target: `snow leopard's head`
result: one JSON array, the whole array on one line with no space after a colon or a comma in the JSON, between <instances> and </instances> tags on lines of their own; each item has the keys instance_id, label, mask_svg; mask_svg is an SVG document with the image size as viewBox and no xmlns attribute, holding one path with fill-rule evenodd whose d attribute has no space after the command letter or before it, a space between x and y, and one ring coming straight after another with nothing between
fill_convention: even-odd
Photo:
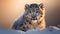
<instances>
[{"instance_id":1,"label":"snow leopard's head","mask_svg":"<svg viewBox=\"0 0 60 34\"><path fill-rule=\"evenodd\" d=\"M26 4L25 7L25 18L29 19L33 21L39 19L40 19L40 16L41 18L43 14L42 10L43 12L43 4L41 3L42 4L38 4L32 3L34 4Z\"/></svg>"}]
</instances>

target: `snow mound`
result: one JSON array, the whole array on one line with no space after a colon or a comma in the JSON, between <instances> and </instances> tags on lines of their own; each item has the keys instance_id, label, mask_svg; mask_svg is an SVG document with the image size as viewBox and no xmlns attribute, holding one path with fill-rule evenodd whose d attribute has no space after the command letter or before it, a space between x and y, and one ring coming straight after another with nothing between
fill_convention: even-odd
<instances>
[{"instance_id":1,"label":"snow mound","mask_svg":"<svg viewBox=\"0 0 60 34\"><path fill-rule=\"evenodd\" d=\"M54 26L50 26L45 29L43 30L30 30L25 33L28 34L60 34L60 29Z\"/></svg>"},{"instance_id":2,"label":"snow mound","mask_svg":"<svg viewBox=\"0 0 60 34\"><path fill-rule=\"evenodd\" d=\"M26 32L25 32L18 30L11 30L7 29L9 30L5 29L0 29L0 34L60 34L60 29L54 26L50 26L45 29L43 30L37 30L39 29L36 30L32 29L34 30L30 30Z\"/></svg>"}]
</instances>

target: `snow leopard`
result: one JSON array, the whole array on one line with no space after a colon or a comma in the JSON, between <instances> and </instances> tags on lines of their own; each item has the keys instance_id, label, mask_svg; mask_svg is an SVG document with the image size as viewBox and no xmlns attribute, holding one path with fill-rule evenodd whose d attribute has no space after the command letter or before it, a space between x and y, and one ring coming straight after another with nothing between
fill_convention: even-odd
<instances>
[{"instance_id":1,"label":"snow leopard","mask_svg":"<svg viewBox=\"0 0 60 34\"><path fill-rule=\"evenodd\" d=\"M31 4L26 4L24 10L25 8L25 11L23 15L21 16L23 17L19 17L14 23L12 29L18 30L27 31L32 29L36 29L41 28L39 29L44 28L45 28L45 23L44 18L43 14L44 15L43 11L44 13L43 9L44 11L43 3L39 4L33 3Z\"/></svg>"}]
</instances>

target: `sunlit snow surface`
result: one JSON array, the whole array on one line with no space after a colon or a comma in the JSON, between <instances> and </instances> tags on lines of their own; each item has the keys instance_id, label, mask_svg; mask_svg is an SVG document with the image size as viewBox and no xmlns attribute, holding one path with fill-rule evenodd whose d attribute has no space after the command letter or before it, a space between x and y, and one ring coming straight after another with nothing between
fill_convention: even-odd
<instances>
[{"instance_id":1,"label":"sunlit snow surface","mask_svg":"<svg viewBox=\"0 0 60 34\"><path fill-rule=\"evenodd\" d=\"M60 29L56 27L51 26L43 30L32 30L34 31L31 30L26 32L26 34L60 34Z\"/></svg>"},{"instance_id":2,"label":"sunlit snow surface","mask_svg":"<svg viewBox=\"0 0 60 34\"><path fill-rule=\"evenodd\" d=\"M20 31L21 30L17 30L5 29L0 29L0 34L60 34L60 29L56 27L52 26L48 27L46 29L42 30L30 30L26 32Z\"/></svg>"}]
</instances>

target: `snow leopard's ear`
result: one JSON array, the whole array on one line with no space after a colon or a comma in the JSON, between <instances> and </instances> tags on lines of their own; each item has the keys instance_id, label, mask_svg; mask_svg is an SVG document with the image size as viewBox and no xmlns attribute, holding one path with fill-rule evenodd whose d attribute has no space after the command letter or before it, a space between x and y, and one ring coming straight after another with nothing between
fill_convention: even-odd
<instances>
[{"instance_id":1,"label":"snow leopard's ear","mask_svg":"<svg viewBox=\"0 0 60 34\"><path fill-rule=\"evenodd\" d=\"M41 4L40 2L39 7L40 8L43 10L44 7L42 2Z\"/></svg>"},{"instance_id":2,"label":"snow leopard's ear","mask_svg":"<svg viewBox=\"0 0 60 34\"><path fill-rule=\"evenodd\" d=\"M30 7L29 6L27 3L25 6L25 10L26 10Z\"/></svg>"}]
</instances>

